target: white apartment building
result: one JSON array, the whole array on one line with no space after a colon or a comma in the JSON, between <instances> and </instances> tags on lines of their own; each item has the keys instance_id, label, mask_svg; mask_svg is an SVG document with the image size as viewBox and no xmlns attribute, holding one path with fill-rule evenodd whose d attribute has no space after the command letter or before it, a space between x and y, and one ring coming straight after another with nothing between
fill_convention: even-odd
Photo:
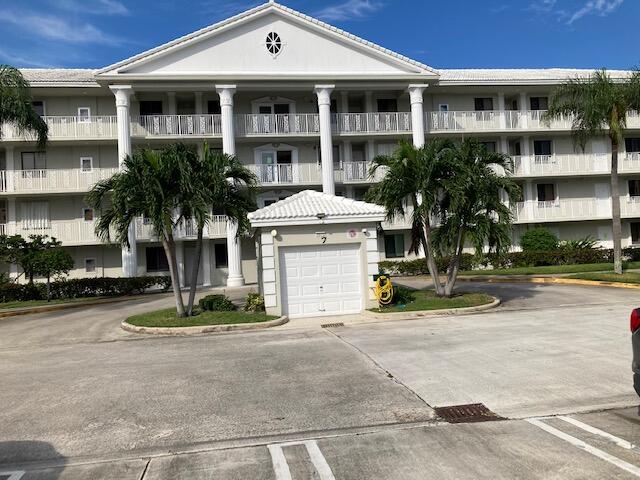
<instances>
[{"instance_id":1,"label":"white apartment building","mask_svg":"<svg viewBox=\"0 0 640 480\"><path fill-rule=\"evenodd\" d=\"M563 239L594 236L607 246L611 241L610 146L606 137L589 143L584 153L573 148L570 118L547 125L540 121L552 89L567 78L590 75L591 71L551 69L535 70L436 70L281 5L271 2L100 70L26 69L22 71L33 87L34 104L50 127L50 139L44 151L5 124L0 142L0 230L7 234L47 234L60 239L75 259L74 277L158 274L167 271L165 256L150 229L141 218L130 232L131 250L101 243L94 235L94 213L84 204L84 196L94 183L118 171L120 160L139 146L157 147L177 141L200 146L205 139L211 147L238 156L260 179L259 207L267 206L302 190L315 189L359 200L374 181L367 173L373 156L392 152L401 138L419 145L436 136L460 139L471 136L515 158L515 176L524 190L524 200L515 206L514 243L526 228L543 223ZM257 281L256 242L251 238L237 240L234 228L219 214L207 231L199 282L205 285L238 285ZM620 163L624 247L640 242L640 115L633 113ZM408 257L409 233L406 222L384 223L378 236L380 258L402 259ZM190 273L195 231L186 226L176 233L183 281ZM624 77L629 73L613 71L610 75Z\"/></svg>"}]
</instances>

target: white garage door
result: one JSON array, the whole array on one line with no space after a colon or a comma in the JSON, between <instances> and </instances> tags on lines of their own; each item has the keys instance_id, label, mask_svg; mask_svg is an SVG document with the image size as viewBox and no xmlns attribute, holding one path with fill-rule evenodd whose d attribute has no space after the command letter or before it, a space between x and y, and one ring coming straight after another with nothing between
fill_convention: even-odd
<instances>
[{"instance_id":1,"label":"white garage door","mask_svg":"<svg viewBox=\"0 0 640 480\"><path fill-rule=\"evenodd\" d=\"M328 245L305 247L287 247L280 250L281 293L284 314L292 318L306 316L314 316L359 313L362 308L362 300L360 246L356 245Z\"/></svg>"}]
</instances>

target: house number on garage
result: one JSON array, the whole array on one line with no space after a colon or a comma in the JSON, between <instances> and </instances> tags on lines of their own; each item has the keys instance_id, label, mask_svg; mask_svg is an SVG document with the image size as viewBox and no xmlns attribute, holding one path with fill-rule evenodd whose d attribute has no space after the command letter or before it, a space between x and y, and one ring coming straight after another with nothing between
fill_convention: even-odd
<instances>
[{"instance_id":1,"label":"house number on garage","mask_svg":"<svg viewBox=\"0 0 640 480\"><path fill-rule=\"evenodd\" d=\"M357 237L357 230L355 229L349 229L347 233L348 237L352 239Z\"/></svg>"}]
</instances>

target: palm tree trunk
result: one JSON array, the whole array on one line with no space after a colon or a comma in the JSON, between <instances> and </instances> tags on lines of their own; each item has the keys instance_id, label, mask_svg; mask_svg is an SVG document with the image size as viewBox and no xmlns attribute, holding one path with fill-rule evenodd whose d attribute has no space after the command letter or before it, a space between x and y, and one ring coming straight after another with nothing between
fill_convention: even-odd
<instances>
[{"instance_id":1,"label":"palm tree trunk","mask_svg":"<svg viewBox=\"0 0 640 480\"><path fill-rule=\"evenodd\" d=\"M617 274L623 274L622 263L622 254L621 239L622 235L620 207L620 198L618 172L618 152L619 148L617 140L612 137L611 187L612 217L613 248L614 256L614 272Z\"/></svg>"},{"instance_id":2,"label":"palm tree trunk","mask_svg":"<svg viewBox=\"0 0 640 480\"><path fill-rule=\"evenodd\" d=\"M433 282L436 295L441 297L444 296L444 290L439 278L439 274L436 262L433 253L431 242L431 232L430 219L425 217L424 222L424 245L429 272Z\"/></svg>"},{"instance_id":3,"label":"palm tree trunk","mask_svg":"<svg viewBox=\"0 0 640 480\"><path fill-rule=\"evenodd\" d=\"M460 228L457 239L456 248L453 256L450 263L447 273L447 279L446 284L444 290L445 296L449 298L452 296L456 281L459 270L460 260L462 254L463 244L462 240L463 238L463 230L464 229Z\"/></svg>"},{"instance_id":4,"label":"palm tree trunk","mask_svg":"<svg viewBox=\"0 0 640 480\"><path fill-rule=\"evenodd\" d=\"M187 308L187 316L192 316L194 303L196 294L197 282L203 242L203 231L204 227L202 225L198 225L196 245L195 253L193 261L193 266L191 274L189 294Z\"/></svg>"},{"instance_id":5,"label":"palm tree trunk","mask_svg":"<svg viewBox=\"0 0 640 480\"><path fill-rule=\"evenodd\" d=\"M179 280L175 248L175 243L171 232L166 232L162 240L162 244L167 257L175 300L176 304L176 313L178 317L185 317L185 310L182 296L180 288L180 278Z\"/></svg>"}]
</instances>

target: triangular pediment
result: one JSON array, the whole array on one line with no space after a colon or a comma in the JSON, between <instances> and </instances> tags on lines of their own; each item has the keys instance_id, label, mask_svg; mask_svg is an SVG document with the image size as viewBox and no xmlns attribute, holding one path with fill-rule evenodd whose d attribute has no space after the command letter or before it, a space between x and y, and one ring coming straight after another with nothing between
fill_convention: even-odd
<instances>
[{"instance_id":1,"label":"triangular pediment","mask_svg":"<svg viewBox=\"0 0 640 480\"><path fill-rule=\"evenodd\" d=\"M331 76L338 78L360 77L395 78L400 77L429 79L437 77L437 73L426 66L299 13L277 4L266 4L238 16L104 69L99 74L103 76L142 76L151 78L202 77L217 77L254 78L260 76L272 76L277 78ZM274 33L279 43L273 48Z\"/></svg>"}]
</instances>

